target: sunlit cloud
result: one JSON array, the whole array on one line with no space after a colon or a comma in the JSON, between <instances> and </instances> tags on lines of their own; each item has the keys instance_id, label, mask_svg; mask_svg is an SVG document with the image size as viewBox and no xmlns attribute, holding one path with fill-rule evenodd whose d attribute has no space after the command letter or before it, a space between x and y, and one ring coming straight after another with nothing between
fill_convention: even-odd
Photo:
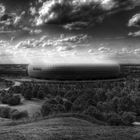
<instances>
[{"instance_id":1,"label":"sunlit cloud","mask_svg":"<svg viewBox=\"0 0 140 140\"><path fill-rule=\"evenodd\" d=\"M135 31L137 32L129 32L128 36L137 37L139 37L140 35L140 31Z\"/></svg>"},{"instance_id":2,"label":"sunlit cloud","mask_svg":"<svg viewBox=\"0 0 140 140\"><path fill-rule=\"evenodd\" d=\"M129 21L128 26L130 27L134 26L135 27L140 27L140 14L137 14L133 16Z\"/></svg>"},{"instance_id":3,"label":"sunlit cloud","mask_svg":"<svg viewBox=\"0 0 140 140\"><path fill-rule=\"evenodd\" d=\"M58 24L62 25L65 29L73 30L79 30L83 28L85 28L89 26L93 26L97 24L102 22L105 17L111 14L113 14L120 11L133 9L134 7L138 5L138 3L136 4L135 0L128 0L124 1L116 0L51 0L44 2L42 6L39 8L38 12L39 16L36 16L34 22L36 26L40 26L42 25L54 23L52 24Z\"/></svg>"}]
</instances>

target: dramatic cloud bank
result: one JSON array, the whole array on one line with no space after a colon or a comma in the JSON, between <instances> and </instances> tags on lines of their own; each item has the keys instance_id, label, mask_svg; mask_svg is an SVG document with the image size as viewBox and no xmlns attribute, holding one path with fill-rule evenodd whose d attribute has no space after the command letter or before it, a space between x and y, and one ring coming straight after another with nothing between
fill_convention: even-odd
<instances>
[{"instance_id":1,"label":"dramatic cloud bank","mask_svg":"<svg viewBox=\"0 0 140 140\"><path fill-rule=\"evenodd\" d=\"M73 29L79 30L79 29L88 27L89 26L93 26L98 23L102 22L104 18L108 15L115 13L119 11L125 10L129 10L133 8L137 5L136 2L136 0L104 0L49 0L45 2L44 2L42 6L39 10L38 12L39 16L35 18L35 25L38 26L46 24L60 24L64 26L64 28L72 30ZM33 10L32 10L33 11L32 13L36 12Z\"/></svg>"},{"instance_id":2,"label":"dramatic cloud bank","mask_svg":"<svg viewBox=\"0 0 140 140\"><path fill-rule=\"evenodd\" d=\"M85 0L33 0L28 0L28 5L22 9L22 5L20 6L20 10L13 7L14 10L9 10L7 6L1 3L0 4L0 24L2 29L7 31L7 30L11 29L16 30L23 30L26 28L30 28L30 29L33 35L40 32L35 32L32 30L36 28L36 27L48 24L55 24L60 25L66 29L71 30L78 30L92 26L94 26L97 24L102 23L104 19L108 16L116 13L120 11L130 10L134 8L139 5L140 5L140 1L139 3L138 0ZM139 17L139 14L133 17L129 22L129 26L132 26L134 22L136 23ZM21 2L16 2L19 3Z\"/></svg>"}]
</instances>

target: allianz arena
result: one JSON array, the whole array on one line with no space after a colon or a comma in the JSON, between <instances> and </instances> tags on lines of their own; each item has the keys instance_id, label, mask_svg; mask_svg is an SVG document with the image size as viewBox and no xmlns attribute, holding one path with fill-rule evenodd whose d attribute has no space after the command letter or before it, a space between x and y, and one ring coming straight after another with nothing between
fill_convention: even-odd
<instances>
[{"instance_id":1,"label":"allianz arena","mask_svg":"<svg viewBox=\"0 0 140 140\"><path fill-rule=\"evenodd\" d=\"M29 65L28 68L28 75L33 78L36 78L50 80L82 80L107 79L115 78L119 77L120 73L120 68L119 64L57 64L53 65L50 64L46 65Z\"/></svg>"}]
</instances>

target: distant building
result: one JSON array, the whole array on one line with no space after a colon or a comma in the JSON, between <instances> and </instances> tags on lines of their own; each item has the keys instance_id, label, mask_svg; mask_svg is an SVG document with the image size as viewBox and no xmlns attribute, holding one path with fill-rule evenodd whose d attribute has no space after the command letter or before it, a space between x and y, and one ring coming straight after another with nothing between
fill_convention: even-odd
<instances>
[{"instance_id":1,"label":"distant building","mask_svg":"<svg viewBox=\"0 0 140 140\"><path fill-rule=\"evenodd\" d=\"M120 67L121 74L126 75L140 76L140 64L121 64Z\"/></svg>"},{"instance_id":2,"label":"distant building","mask_svg":"<svg viewBox=\"0 0 140 140\"><path fill-rule=\"evenodd\" d=\"M28 74L30 77L42 79L53 80L84 80L101 79L106 79L115 78L119 77L120 73L120 68L119 64L56 64L54 65L29 65L28 68Z\"/></svg>"}]
</instances>

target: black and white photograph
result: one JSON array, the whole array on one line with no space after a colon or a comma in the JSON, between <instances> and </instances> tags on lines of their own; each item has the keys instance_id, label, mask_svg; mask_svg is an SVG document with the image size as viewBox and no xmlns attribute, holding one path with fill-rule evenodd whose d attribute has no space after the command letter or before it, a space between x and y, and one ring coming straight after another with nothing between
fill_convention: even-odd
<instances>
[{"instance_id":1,"label":"black and white photograph","mask_svg":"<svg viewBox=\"0 0 140 140\"><path fill-rule=\"evenodd\" d=\"M0 140L140 140L140 0L0 0Z\"/></svg>"}]
</instances>

